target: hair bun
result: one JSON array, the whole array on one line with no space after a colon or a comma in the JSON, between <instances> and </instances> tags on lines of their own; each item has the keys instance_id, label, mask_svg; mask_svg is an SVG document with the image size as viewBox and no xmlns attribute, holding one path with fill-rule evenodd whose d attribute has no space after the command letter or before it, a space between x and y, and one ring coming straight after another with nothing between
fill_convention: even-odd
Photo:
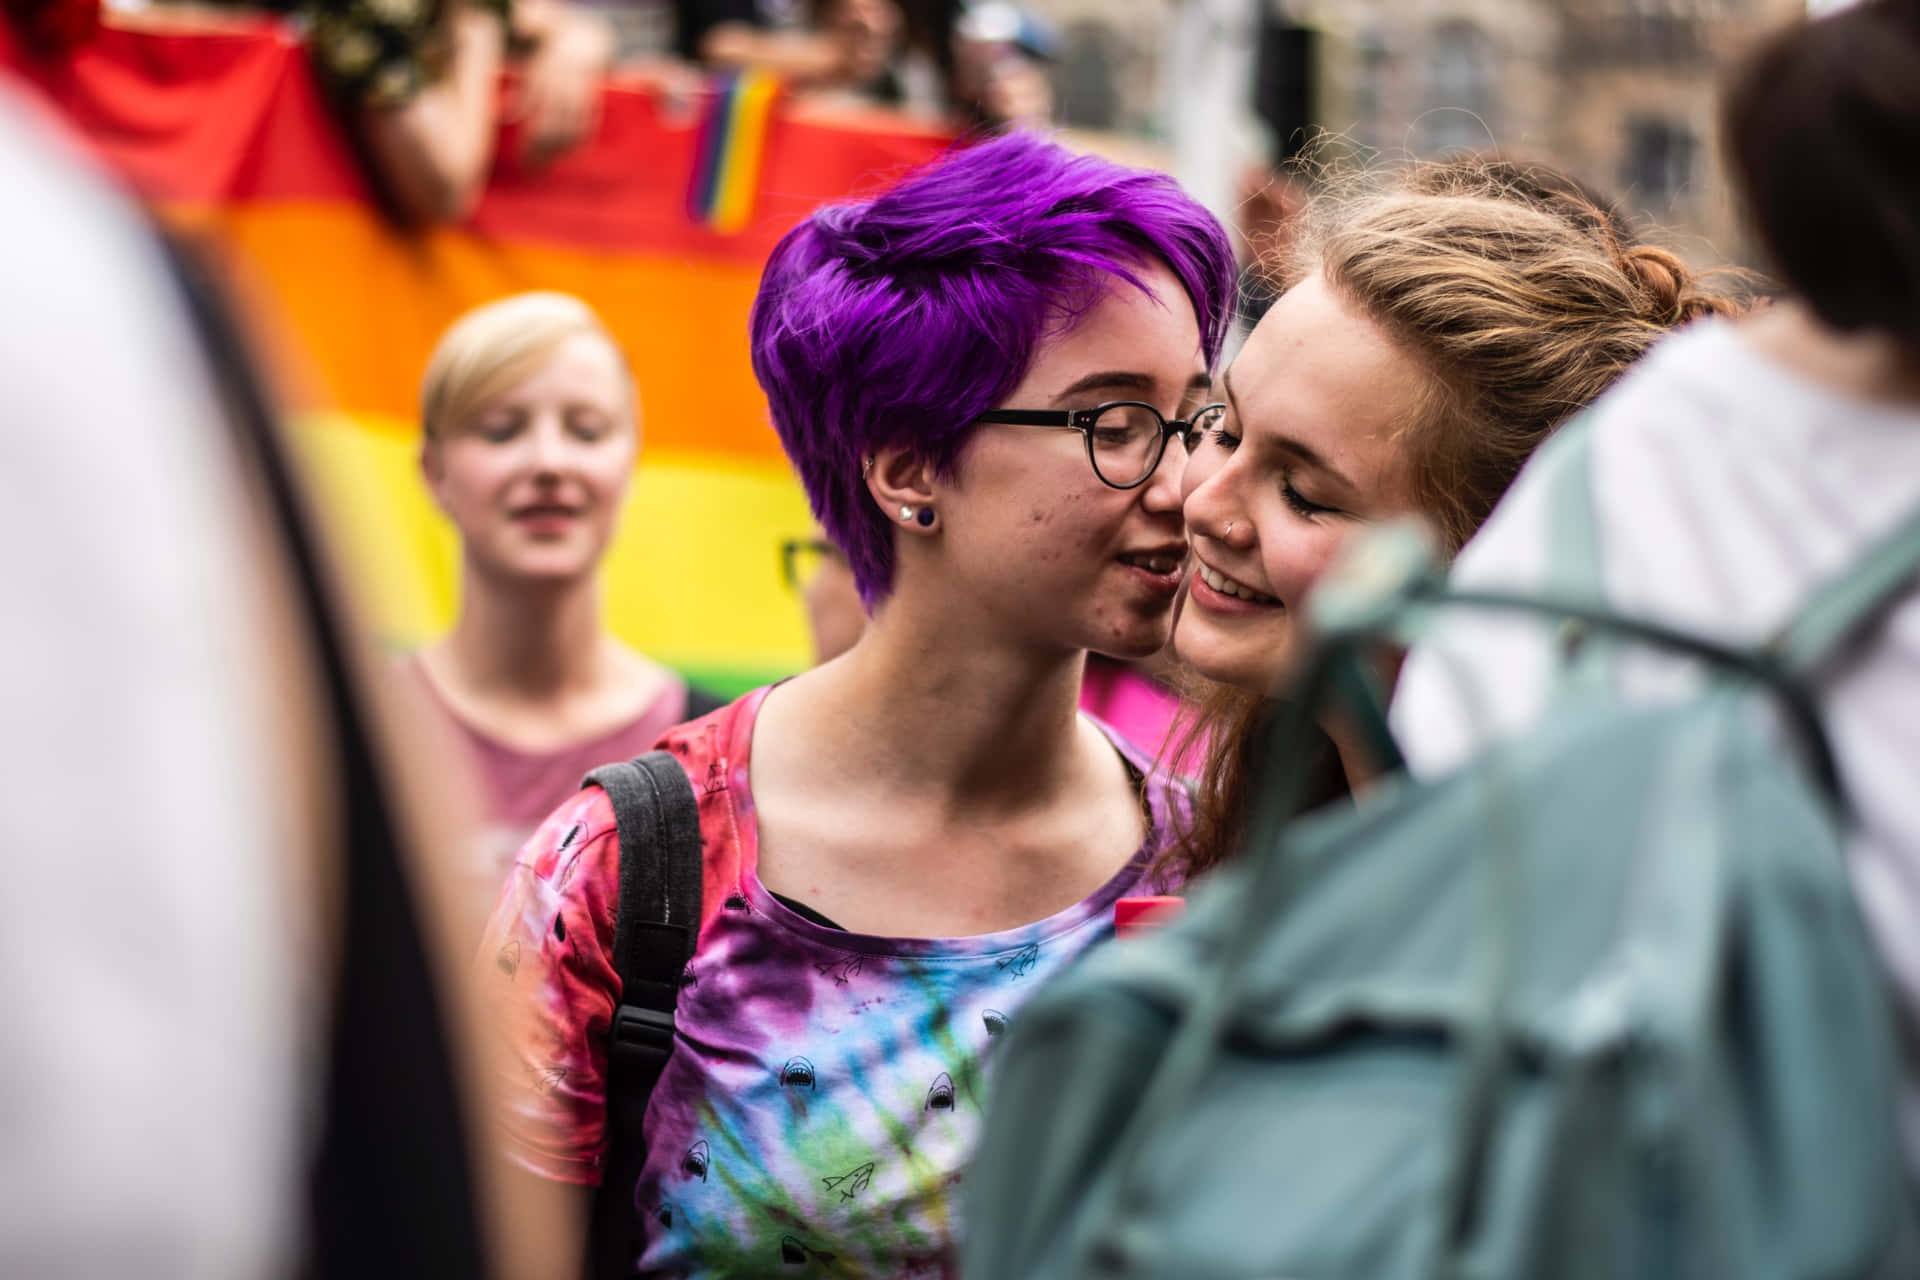
<instances>
[{"instance_id":1,"label":"hair bun","mask_svg":"<svg viewBox=\"0 0 1920 1280\"><path fill-rule=\"evenodd\" d=\"M1648 322L1664 328L1685 324L1706 315L1730 315L1740 310L1730 300L1700 290L1695 274L1679 256L1667 250L1649 244L1620 249L1615 256L1617 264L1633 283L1640 302L1640 317Z\"/></svg>"},{"instance_id":2,"label":"hair bun","mask_svg":"<svg viewBox=\"0 0 1920 1280\"><path fill-rule=\"evenodd\" d=\"M1618 252L1617 263L1633 282L1642 301L1640 310L1643 318L1664 327L1682 320L1683 298L1690 282L1687 268L1676 256L1665 250L1649 246L1638 246Z\"/></svg>"}]
</instances>

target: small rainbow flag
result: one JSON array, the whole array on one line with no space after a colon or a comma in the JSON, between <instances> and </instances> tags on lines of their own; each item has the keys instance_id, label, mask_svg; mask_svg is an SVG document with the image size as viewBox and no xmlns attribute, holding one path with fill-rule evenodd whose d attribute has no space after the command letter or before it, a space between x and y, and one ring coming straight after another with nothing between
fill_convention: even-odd
<instances>
[{"instance_id":1,"label":"small rainbow flag","mask_svg":"<svg viewBox=\"0 0 1920 1280\"><path fill-rule=\"evenodd\" d=\"M748 69L718 73L712 83L712 91L702 117L688 193L688 216L722 235L744 231L750 217L760 177L770 119L783 86L778 77L763 71Z\"/></svg>"}]
</instances>

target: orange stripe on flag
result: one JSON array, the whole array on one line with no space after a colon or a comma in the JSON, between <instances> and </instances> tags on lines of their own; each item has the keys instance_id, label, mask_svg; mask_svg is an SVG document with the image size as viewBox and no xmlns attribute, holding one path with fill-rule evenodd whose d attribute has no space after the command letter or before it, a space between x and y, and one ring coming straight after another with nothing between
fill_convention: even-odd
<instances>
[{"instance_id":1,"label":"orange stripe on flag","mask_svg":"<svg viewBox=\"0 0 1920 1280\"><path fill-rule=\"evenodd\" d=\"M394 236L363 206L303 202L175 212L173 220L217 234L236 254L254 289L270 296L316 374L326 407L415 425L418 380L438 335L462 312L489 299L528 289L556 289L580 295L602 315L629 353L638 383L648 447L715 454L766 463L784 459L749 364L746 323L759 272L739 265L633 253L617 255L481 241L459 230L440 231L411 242Z\"/></svg>"}]
</instances>

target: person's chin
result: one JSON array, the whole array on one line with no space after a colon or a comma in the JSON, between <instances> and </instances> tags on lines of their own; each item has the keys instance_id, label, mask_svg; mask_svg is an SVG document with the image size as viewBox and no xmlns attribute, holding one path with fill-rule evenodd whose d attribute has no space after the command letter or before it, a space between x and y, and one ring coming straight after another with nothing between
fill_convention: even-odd
<instances>
[{"instance_id":1,"label":"person's chin","mask_svg":"<svg viewBox=\"0 0 1920 1280\"><path fill-rule=\"evenodd\" d=\"M550 587L566 585L592 575L597 566L597 558L574 555L523 555L508 559L504 567L506 576L530 587L539 586Z\"/></svg>"},{"instance_id":2,"label":"person's chin","mask_svg":"<svg viewBox=\"0 0 1920 1280\"><path fill-rule=\"evenodd\" d=\"M1155 619L1138 619L1132 626L1094 636L1083 646L1092 652L1121 661L1136 661L1151 657L1165 648L1172 638L1172 621L1170 613Z\"/></svg>"},{"instance_id":3,"label":"person's chin","mask_svg":"<svg viewBox=\"0 0 1920 1280\"><path fill-rule=\"evenodd\" d=\"M1249 636L1224 637L1190 612L1183 616L1173 638L1175 653L1183 663L1208 680L1265 696L1271 691L1282 670L1285 645L1285 637L1278 637L1274 645L1258 645Z\"/></svg>"}]
</instances>

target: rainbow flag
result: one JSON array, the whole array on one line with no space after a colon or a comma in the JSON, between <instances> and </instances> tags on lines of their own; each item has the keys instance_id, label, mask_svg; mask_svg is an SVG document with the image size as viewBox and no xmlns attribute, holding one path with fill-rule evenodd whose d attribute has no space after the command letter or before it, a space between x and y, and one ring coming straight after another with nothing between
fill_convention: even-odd
<instances>
[{"instance_id":1,"label":"rainbow flag","mask_svg":"<svg viewBox=\"0 0 1920 1280\"><path fill-rule=\"evenodd\" d=\"M770 73L751 70L721 72L714 77L711 95L702 114L688 194L688 216L723 235L737 234L746 228L761 179L769 125L782 91L782 82Z\"/></svg>"},{"instance_id":2,"label":"rainbow flag","mask_svg":"<svg viewBox=\"0 0 1920 1280\"><path fill-rule=\"evenodd\" d=\"M722 690L739 689L803 666L809 652L802 611L779 580L778 541L809 530L808 507L773 434L748 362L747 315L763 261L780 236L819 202L867 192L950 146L950 135L877 114L832 116L783 98L765 78L738 77L702 120L648 84L629 80L607 88L596 138L537 173L518 168L516 138L506 133L485 195L466 225L404 235L384 222L295 41L270 18L202 32L105 30L75 55L52 63L28 57L0 23L0 73L63 116L75 134L169 221L215 241L235 268L297 411L298 440L372 618L390 645L411 646L451 624L458 579L458 543L418 478L416 393L426 358L445 325L474 304L538 287L576 293L597 309L629 352L641 398L643 450L628 508L605 567L609 623L636 647ZM700 192L700 216L689 218L689 192Z\"/></svg>"}]
</instances>

